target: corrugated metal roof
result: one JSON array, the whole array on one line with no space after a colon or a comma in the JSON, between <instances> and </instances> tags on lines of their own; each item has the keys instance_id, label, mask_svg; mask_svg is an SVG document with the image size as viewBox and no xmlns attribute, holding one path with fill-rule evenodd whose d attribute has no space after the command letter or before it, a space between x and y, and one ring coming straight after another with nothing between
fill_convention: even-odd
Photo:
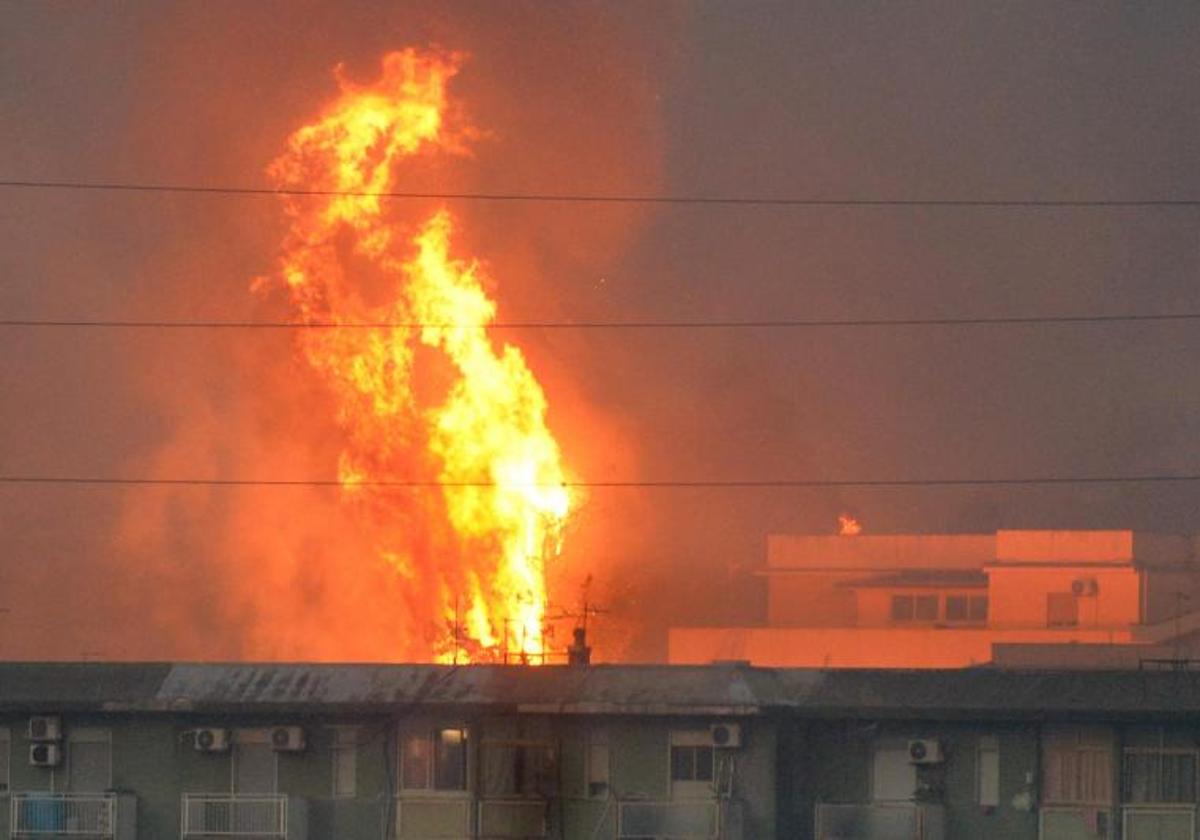
<instances>
[{"instance_id":1,"label":"corrugated metal roof","mask_svg":"<svg viewBox=\"0 0 1200 840\"><path fill-rule=\"evenodd\" d=\"M488 708L569 713L746 715L777 712L816 716L849 714L880 717L961 716L1167 716L1200 713L1200 673L1145 671L1009 671L987 668L941 671L759 669L740 665L684 666L599 665L587 668L560 667L318 664L188 664L0 663L0 710L49 711L79 709L163 712L276 712L312 714L350 710L388 715L423 707Z\"/></svg>"}]
</instances>

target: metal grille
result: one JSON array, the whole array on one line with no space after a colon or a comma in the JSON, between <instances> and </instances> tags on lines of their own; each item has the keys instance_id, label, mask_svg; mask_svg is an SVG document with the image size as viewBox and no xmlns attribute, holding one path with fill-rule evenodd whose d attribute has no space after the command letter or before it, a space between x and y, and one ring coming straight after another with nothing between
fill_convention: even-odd
<instances>
[{"instance_id":1,"label":"metal grille","mask_svg":"<svg viewBox=\"0 0 1200 840\"><path fill-rule=\"evenodd\" d=\"M13 836L60 836L83 835L95 837L113 837L115 833L116 797L110 794L77 794L19 793L12 796L10 825Z\"/></svg>"},{"instance_id":2,"label":"metal grille","mask_svg":"<svg viewBox=\"0 0 1200 840\"><path fill-rule=\"evenodd\" d=\"M211 836L287 838L287 796L281 794L259 795L235 795L185 794L183 798L182 833L184 837Z\"/></svg>"}]
</instances>

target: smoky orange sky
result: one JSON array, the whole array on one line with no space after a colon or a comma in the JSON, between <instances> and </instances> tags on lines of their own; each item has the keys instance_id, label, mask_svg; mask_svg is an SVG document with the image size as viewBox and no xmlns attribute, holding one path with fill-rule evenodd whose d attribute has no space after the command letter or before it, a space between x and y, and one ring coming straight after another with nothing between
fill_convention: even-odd
<instances>
[{"instance_id":1,"label":"smoky orange sky","mask_svg":"<svg viewBox=\"0 0 1200 840\"><path fill-rule=\"evenodd\" d=\"M1195 198L1200 188L1200 71L1194 58L1200 11L1185 5L1144 8L939 3L870 9L839 4L133 3L95 7L16 2L0 11L0 177L11 179L269 186L264 169L334 92L333 66L365 82L388 50L432 44L469 54L452 92L478 136L467 155L421 160L396 181L409 191L911 198ZM1200 340L1191 324L1105 326L840 330L521 331L502 336L520 346L548 396L548 419L572 475L585 481L813 478L820 480L1200 473ZM502 321L829 319L1194 312L1200 310L1200 222L1194 209L790 208L455 202L456 250L485 261ZM0 655L23 658L396 659L414 655L402 584L377 559L333 489L130 487L0 486ZM341 445L327 397L285 331L0 331L0 472L9 475L333 478ZM1179 485L866 489L592 489L585 496L550 575L556 605L571 610L589 574L592 599L609 611L591 625L602 656L661 658L667 625L758 621L764 536L777 531L832 533L845 510L869 532L990 530L1000 527L1125 527L1196 532L1200 487ZM250 293L252 279L273 272L286 221L274 197L0 190L0 315L6 318L287 320L283 298ZM413 200L393 212L416 219L433 205Z\"/></svg>"}]
</instances>

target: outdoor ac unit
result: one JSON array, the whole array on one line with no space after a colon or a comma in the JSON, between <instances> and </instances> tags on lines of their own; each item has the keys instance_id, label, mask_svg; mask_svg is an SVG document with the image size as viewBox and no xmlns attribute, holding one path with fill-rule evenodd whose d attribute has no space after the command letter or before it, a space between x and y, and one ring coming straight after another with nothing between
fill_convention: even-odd
<instances>
[{"instance_id":1,"label":"outdoor ac unit","mask_svg":"<svg viewBox=\"0 0 1200 840\"><path fill-rule=\"evenodd\" d=\"M1072 594L1079 596L1095 596L1098 591L1098 586L1097 581L1093 578L1080 578L1073 581L1071 585Z\"/></svg>"},{"instance_id":2,"label":"outdoor ac unit","mask_svg":"<svg viewBox=\"0 0 1200 840\"><path fill-rule=\"evenodd\" d=\"M29 765L44 767L54 767L60 764L62 756L61 747L55 743L35 743L30 745L29 754Z\"/></svg>"},{"instance_id":3,"label":"outdoor ac unit","mask_svg":"<svg viewBox=\"0 0 1200 840\"><path fill-rule=\"evenodd\" d=\"M740 723L718 723L710 725L710 734L712 745L717 748L739 748L742 744L742 735Z\"/></svg>"},{"instance_id":4,"label":"outdoor ac unit","mask_svg":"<svg viewBox=\"0 0 1200 840\"><path fill-rule=\"evenodd\" d=\"M909 759L911 764L934 764L943 762L944 758L940 741L933 739L909 740L908 747Z\"/></svg>"},{"instance_id":5,"label":"outdoor ac unit","mask_svg":"<svg viewBox=\"0 0 1200 840\"><path fill-rule=\"evenodd\" d=\"M226 752L230 747L229 730L218 728L206 728L195 731L194 748L201 752Z\"/></svg>"},{"instance_id":6,"label":"outdoor ac unit","mask_svg":"<svg viewBox=\"0 0 1200 840\"><path fill-rule=\"evenodd\" d=\"M34 716L29 719L28 726L28 734L29 740L37 742L52 741L58 741L62 739L62 730L60 717L52 716Z\"/></svg>"},{"instance_id":7,"label":"outdoor ac unit","mask_svg":"<svg viewBox=\"0 0 1200 840\"><path fill-rule=\"evenodd\" d=\"M305 747L304 730L298 726L283 726L270 729L270 742L273 748L278 751L302 751Z\"/></svg>"}]
</instances>

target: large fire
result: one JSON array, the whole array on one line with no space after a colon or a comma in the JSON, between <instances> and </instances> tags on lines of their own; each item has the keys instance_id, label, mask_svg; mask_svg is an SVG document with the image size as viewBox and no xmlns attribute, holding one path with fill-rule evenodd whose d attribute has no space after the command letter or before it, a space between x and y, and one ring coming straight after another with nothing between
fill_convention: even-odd
<instances>
[{"instance_id":1,"label":"large fire","mask_svg":"<svg viewBox=\"0 0 1200 840\"><path fill-rule=\"evenodd\" d=\"M546 425L546 397L517 346L493 344L486 327L495 317L496 305L484 290L484 267L453 252L454 218L444 206L417 220L399 220L378 194L394 190L397 167L430 152L461 152L472 131L451 124L447 87L461 63L460 55L410 49L385 55L380 80L361 86L336 73L340 92L316 120L291 135L287 150L267 170L279 187L311 193L284 198L290 226L283 248L279 275L301 324L322 325L299 331L298 348L332 395L332 411L343 434L339 470L342 496L376 537L378 558L404 579L413 625L428 628L428 654L439 659L495 660L506 654L537 662L544 650L543 628L546 612L545 561L560 551L562 530L571 502L559 447Z\"/></svg>"}]
</instances>

